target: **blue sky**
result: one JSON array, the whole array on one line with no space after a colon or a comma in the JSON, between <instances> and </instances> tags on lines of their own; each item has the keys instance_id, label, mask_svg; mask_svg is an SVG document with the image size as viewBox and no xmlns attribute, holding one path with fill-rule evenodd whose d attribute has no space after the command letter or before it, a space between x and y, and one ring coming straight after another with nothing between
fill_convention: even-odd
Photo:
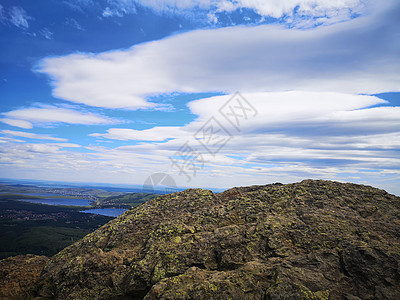
<instances>
[{"instance_id":1,"label":"blue sky","mask_svg":"<svg viewBox=\"0 0 400 300\"><path fill-rule=\"evenodd\" d=\"M400 195L400 31L400 5L398 1L346 0L284 0L280 1L232 0L162 0L72 0L8 1L0 1L0 124L1 178L8 178L134 184L141 184L152 174L162 172L172 175L178 186L226 188L234 186L297 181L308 178L348 181L377 186Z\"/></svg>"}]
</instances>

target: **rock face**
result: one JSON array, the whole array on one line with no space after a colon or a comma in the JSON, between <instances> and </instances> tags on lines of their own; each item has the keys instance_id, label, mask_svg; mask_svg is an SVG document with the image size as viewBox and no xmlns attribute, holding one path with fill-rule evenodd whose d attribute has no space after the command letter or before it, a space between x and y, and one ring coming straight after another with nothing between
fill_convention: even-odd
<instances>
[{"instance_id":1,"label":"rock face","mask_svg":"<svg viewBox=\"0 0 400 300\"><path fill-rule=\"evenodd\" d=\"M298 183L285 185L279 184L234 188L217 195L208 190L194 189L159 197L129 211L52 257L37 284L35 296L39 299L51 298L62 299L349 299L400 299L400 198L371 187L337 182L308 180Z\"/></svg>"},{"instance_id":2,"label":"rock face","mask_svg":"<svg viewBox=\"0 0 400 300\"><path fill-rule=\"evenodd\" d=\"M0 263L0 299L5 300L16 299L26 299L32 291L32 287L39 278L42 270L49 259L45 256L25 255L21 255L1 260Z\"/></svg>"}]
</instances>

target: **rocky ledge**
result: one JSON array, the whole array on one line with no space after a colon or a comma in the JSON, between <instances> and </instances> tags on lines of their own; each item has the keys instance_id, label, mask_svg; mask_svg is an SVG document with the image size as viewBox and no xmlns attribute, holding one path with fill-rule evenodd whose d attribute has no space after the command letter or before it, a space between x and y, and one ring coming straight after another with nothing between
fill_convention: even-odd
<instances>
[{"instance_id":1,"label":"rocky ledge","mask_svg":"<svg viewBox=\"0 0 400 300\"><path fill-rule=\"evenodd\" d=\"M37 299L239 299L400 299L400 198L378 189L355 184L324 181L306 180L298 183L284 185L280 184L234 188L219 194L206 190L194 189L159 197L130 210L51 258L34 287L31 295Z\"/></svg>"},{"instance_id":2,"label":"rocky ledge","mask_svg":"<svg viewBox=\"0 0 400 300\"><path fill-rule=\"evenodd\" d=\"M11 257L0 261L0 300L10 300L29 299L34 289L34 285L39 278L42 271L49 259L45 256L27 255L18 255L20 256Z\"/></svg>"}]
</instances>

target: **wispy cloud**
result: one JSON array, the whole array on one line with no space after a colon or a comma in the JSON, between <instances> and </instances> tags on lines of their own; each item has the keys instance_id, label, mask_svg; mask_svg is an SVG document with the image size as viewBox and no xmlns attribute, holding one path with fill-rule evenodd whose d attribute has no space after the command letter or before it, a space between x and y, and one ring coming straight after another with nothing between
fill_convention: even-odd
<instances>
[{"instance_id":1,"label":"wispy cloud","mask_svg":"<svg viewBox=\"0 0 400 300\"><path fill-rule=\"evenodd\" d=\"M88 10L92 8L95 3L93 0L64 0L63 3L68 7L76 11L78 11L82 13L84 12L84 10L88 9Z\"/></svg>"},{"instance_id":2,"label":"wispy cloud","mask_svg":"<svg viewBox=\"0 0 400 300\"><path fill-rule=\"evenodd\" d=\"M6 19L5 11L4 7L0 4L0 22L1 22L3 23Z\"/></svg>"},{"instance_id":3,"label":"wispy cloud","mask_svg":"<svg viewBox=\"0 0 400 300\"><path fill-rule=\"evenodd\" d=\"M29 128L29 124L35 123L35 125L64 123L69 124L96 125L112 124L119 123L120 121L101 115L84 111L74 110L74 109L44 105L46 106L38 107L24 108L11 111L2 114L7 117L0 120L1 121L10 125L25 128Z\"/></svg>"},{"instance_id":4,"label":"wispy cloud","mask_svg":"<svg viewBox=\"0 0 400 300\"><path fill-rule=\"evenodd\" d=\"M136 14L136 8L135 1L129 0L107 0L107 4L109 5L103 11L103 17L122 17L126 15L132 14Z\"/></svg>"},{"instance_id":5,"label":"wispy cloud","mask_svg":"<svg viewBox=\"0 0 400 300\"><path fill-rule=\"evenodd\" d=\"M23 120L13 119L5 118L1 118L0 121L11 126L18 127L26 129L30 129L34 127L33 126L31 122Z\"/></svg>"},{"instance_id":6,"label":"wispy cloud","mask_svg":"<svg viewBox=\"0 0 400 300\"><path fill-rule=\"evenodd\" d=\"M301 27L304 27L305 20L313 24L330 23L338 22L351 19L353 15L362 14L365 10L365 1L359 0L345 0L341 1L321 0L292 0L270 1L246 0L225 0L221 1L213 0L192 0L188 1L160 0L149 1L145 0L133 0L138 4L144 7L149 8L159 13L167 13L183 15L187 14L192 17L194 14L187 12L196 11L197 16L203 13L211 23L218 23L217 15L228 14L234 12L241 12L242 9L252 10L260 16L263 17L283 18L283 21L293 25L298 25L302 22Z\"/></svg>"},{"instance_id":7,"label":"wispy cloud","mask_svg":"<svg viewBox=\"0 0 400 300\"><path fill-rule=\"evenodd\" d=\"M46 28L42 28L39 33L45 38L49 40L52 40L53 38L54 33L49 30L49 29L45 27Z\"/></svg>"},{"instance_id":8,"label":"wispy cloud","mask_svg":"<svg viewBox=\"0 0 400 300\"><path fill-rule=\"evenodd\" d=\"M18 6L14 6L10 8L9 13L9 21L14 25L22 29L28 29L29 27L29 23L27 22L33 18L29 16L28 16L25 10L22 8Z\"/></svg>"},{"instance_id":9,"label":"wispy cloud","mask_svg":"<svg viewBox=\"0 0 400 300\"><path fill-rule=\"evenodd\" d=\"M198 30L135 46L128 50L120 50L97 54L78 54L44 59L37 69L53 78L54 88L54 96L74 102L100 107L133 109L157 107L154 103L146 101L147 96L163 93L182 92L233 92L239 90L243 92L256 92L298 90L321 91L335 91L349 93L373 93L400 91L399 79L400 69L399 44L395 42L400 20L397 15L400 9L400 4L396 3L389 10L379 11L373 15L334 25L307 30L288 29L275 25L267 25L251 27L235 27L212 30Z\"/></svg>"},{"instance_id":10,"label":"wispy cloud","mask_svg":"<svg viewBox=\"0 0 400 300\"><path fill-rule=\"evenodd\" d=\"M0 137L0 143L7 143L12 142L23 143L26 141L22 140L16 139L8 137Z\"/></svg>"},{"instance_id":11,"label":"wispy cloud","mask_svg":"<svg viewBox=\"0 0 400 300\"><path fill-rule=\"evenodd\" d=\"M2 130L1 133L6 135L10 135L19 137L23 137L31 139L50 140L54 141L58 141L62 142L67 141L67 139L54 137L48 135L31 133L18 131L6 130Z\"/></svg>"},{"instance_id":12,"label":"wispy cloud","mask_svg":"<svg viewBox=\"0 0 400 300\"><path fill-rule=\"evenodd\" d=\"M186 133L179 127L164 126L166 127L155 127L150 129L142 130L136 130L124 128L111 128L107 130L107 133L102 134L97 132L89 135L95 137L100 137L110 139L118 140L149 141L163 141L168 139L172 139L181 138L190 134Z\"/></svg>"},{"instance_id":13,"label":"wispy cloud","mask_svg":"<svg viewBox=\"0 0 400 300\"><path fill-rule=\"evenodd\" d=\"M85 31L85 29L76 19L72 18L67 18L65 22L66 25L79 30L81 31Z\"/></svg>"},{"instance_id":14,"label":"wispy cloud","mask_svg":"<svg viewBox=\"0 0 400 300\"><path fill-rule=\"evenodd\" d=\"M147 9L149 9L158 14L166 14L183 16L197 23L214 24L225 26L230 24L224 24L221 20L231 19L235 14L238 15L242 14L242 22L252 24L263 22L268 18L273 18L292 27L311 27L315 25L330 24L348 20L356 16L362 15L368 11L367 7L373 2L369 0L343 0L339 1L325 0L292 0L270 1L246 0L187 0L183 1L169 0L107 0L95 2L90 0L71 0L64 3L74 9L82 12L92 10L101 10L101 16L105 18L114 17L119 17L119 18L137 13L137 6ZM253 17L249 17L245 12L252 11Z\"/></svg>"}]
</instances>

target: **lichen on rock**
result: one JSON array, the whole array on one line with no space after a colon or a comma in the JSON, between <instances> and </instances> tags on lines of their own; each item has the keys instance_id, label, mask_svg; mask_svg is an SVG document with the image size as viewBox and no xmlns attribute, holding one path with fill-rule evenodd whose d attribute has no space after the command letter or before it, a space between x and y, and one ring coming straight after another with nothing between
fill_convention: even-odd
<instances>
[{"instance_id":1,"label":"lichen on rock","mask_svg":"<svg viewBox=\"0 0 400 300\"><path fill-rule=\"evenodd\" d=\"M400 198L369 186L327 181L306 180L298 183L284 185L280 184L235 188L216 194L206 190L194 189L158 197L130 210L51 258L38 281L33 295L39 298L76 299L327 299L400 299Z\"/></svg>"}]
</instances>

